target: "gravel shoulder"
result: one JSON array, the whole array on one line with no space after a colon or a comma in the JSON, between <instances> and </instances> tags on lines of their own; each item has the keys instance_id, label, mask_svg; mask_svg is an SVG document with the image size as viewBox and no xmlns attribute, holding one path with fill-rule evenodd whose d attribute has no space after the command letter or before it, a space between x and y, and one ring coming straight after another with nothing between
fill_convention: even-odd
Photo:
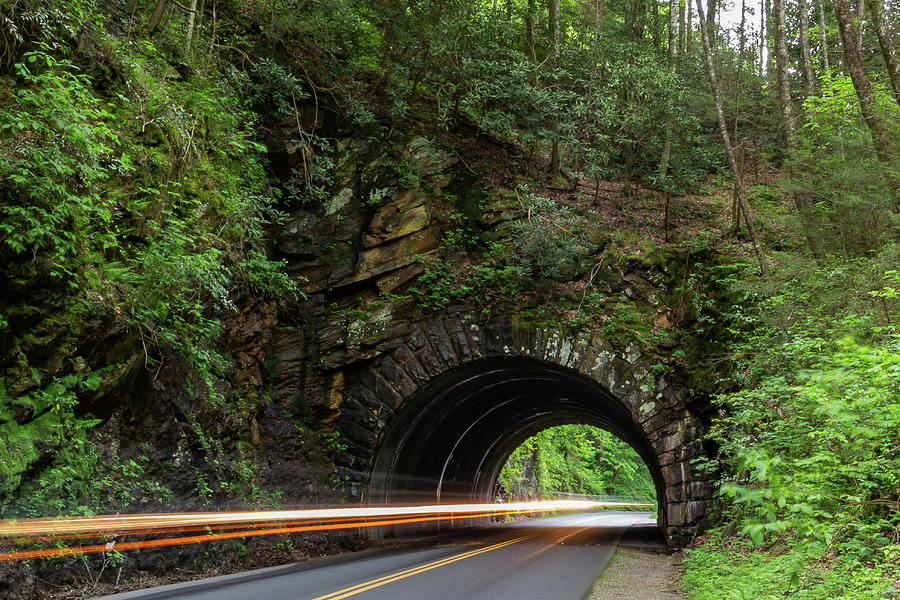
<instances>
[{"instance_id":1,"label":"gravel shoulder","mask_svg":"<svg viewBox=\"0 0 900 600\"><path fill-rule=\"evenodd\" d=\"M633 549L619 549L610 564L597 581L588 600L683 600L687 597L683 593L680 574L678 570L679 560L674 556L655 554Z\"/></svg>"}]
</instances>

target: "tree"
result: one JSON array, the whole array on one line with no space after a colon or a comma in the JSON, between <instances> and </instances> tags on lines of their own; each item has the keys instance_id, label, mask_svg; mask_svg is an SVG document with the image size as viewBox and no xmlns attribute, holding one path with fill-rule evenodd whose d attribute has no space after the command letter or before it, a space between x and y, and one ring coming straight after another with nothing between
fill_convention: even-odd
<instances>
[{"instance_id":1,"label":"tree","mask_svg":"<svg viewBox=\"0 0 900 600\"><path fill-rule=\"evenodd\" d=\"M560 0L549 0L549 16L551 40L551 50L552 64L555 71L559 69L560 57ZM552 140L551 155L549 167L549 172L552 179L558 178L560 173L559 127L558 122L554 124L554 132Z\"/></svg>"},{"instance_id":2,"label":"tree","mask_svg":"<svg viewBox=\"0 0 900 600\"><path fill-rule=\"evenodd\" d=\"M687 7L687 22L686 29L685 52L686 55L690 55L692 51L692 34L693 30L692 19L693 10L689 1Z\"/></svg>"},{"instance_id":3,"label":"tree","mask_svg":"<svg viewBox=\"0 0 900 600\"><path fill-rule=\"evenodd\" d=\"M147 24L146 28L149 33L155 32L159 27L168 5L168 0L157 0L154 10Z\"/></svg>"},{"instance_id":4,"label":"tree","mask_svg":"<svg viewBox=\"0 0 900 600\"><path fill-rule=\"evenodd\" d=\"M774 70L773 66L775 54L772 21L772 4L771 0L763 0L763 14L765 21L765 25L766 63L765 73L770 78Z\"/></svg>"},{"instance_id":5,"label":"tree","mask_svg":"<svg viewBox=\"0 0 900 600\"><path fill-rule=\"evenodd\" d=\"M769 272L763 256L753 220L745 200L742 177L724 115L722 100L706 26L703 16L702 0L696 0L699 21L701 28L701 37L709 81L713 92L715 106L720 132L732 172L732 176L735 196L743 214L760 266L760 270L763 277L767 277Z\"/></svg>"},{"instance_id":6,"label":"tree","mask_svg":"<svg viewBox=\"0 0 900 600\"><path fill-rule=\"evenodd\" d=\"M891 36L891 32L887 31L882 0L866 0L867 4L879 42L893 91L895 99L900 106L900 61Z\"/></svg>"},{"instance_id":7,"label":"tree","mask_svg":"<svg viewBox=\"0 0 900 600\"><path fill-rule=\"evenodd\" d=\"M805 96L812 96L814 93L814 78L810 54L809 34L808 11L806 0L798 0L799 20L800 29L799 34L799 39L803 69L803 75Z\"/></svg>"},{"instance_id":8,"label":"tree","mask_svg":"<svg viewBox=\"0 0 900 600\"><path fill-rule=\"evenodd\" d=\"M593 94L597 63L598 63L600 46L600 35L603 16L605 5L605 0L595 0L594 9L595 22L591 68L588 89L588 97L590 98Z\"/></svg>"},{"instance_id":9,"label":"tree","mask_svg":"<svg viewBox=\"0 0 900 600\"><path fill-rule=\"evenodd\" d=\"M759 42L759 74L761 80L766 70L766 64L767 34L767 27L768 0L760 0L760 19Z\"/></svg>"},{"instance_id":10,"label":"tree","mask_svg":"<svg viewBox=\"0 0 900 600\"><path fill-rule=\"evenodd\" d=\"M525 47L527 56L531 63L531 67L530 71L533 85L537 86L537 61L535 45L534 28L534 20L535 0L528 0L527 10L525 16Z\"/></svg>"},{"instance_id":11,"label":"tree","mask_svg":"<svg viewBox=\"0 0 900 600\"><path fill-rule=\"evenodd\" d=\"M673 133L672 105L672 101L668 100L668 113L666 124L665 137L660 162L658 179L660 183L665 183L668 172L671 150L672 137ZM667 66L669 73L674 73L677 62L676 11L676 0L669 0L668 62Z\"/></svg>"},{"instance_id":12,"label":"tree","mask_svg":"<svg viewBox=\"0 0 900 600\"><path fill-rule=\"evenodd\" d=\"M877 109L874 90L863 65L856 33L854 29L850 8L846 0L834 0L834 6L844 49L845 65L849 73L859 100L861 111L872 136L877 155L880 161L887 163L892 160L893 150L885 122L880 116Z\"/></svg>"},{"instance_id":13,"label":"tree","mask_svg":"<svg viewBox=\"0 0 900 600\"><path fill-rule=\"evenodd\" d=\"M706 13L707 29L711 37L711 45L715 43L717 9L717 0L707 0L707 13Z\"/></svg>"},{"instance_id":14,"label":"tree","mask_svg":"<svg viewBox=\"0 0 900 600\"><path fill-rule=\"evenodd\" d=\"M787 32L784 0L773 0L776 26L775 35L778 94L782 117L782 133L785 145L789 147L793 142L795 126L795 120L791 98L791 93L789 77L789 68L787 46Z\"/></svg>"},{"instance_id":15,"label":"tree","mask_svg":"<svg viewBox=\"0 0 900 600\"><path fill-rule=\"evenodd\" d=\"M741 0L741 18L739 27L738 38L739 44L737 56L736 83L737 94L734 121L734 139L738 140L738 129L740 117L740 106L742 90L744 58L746 39L746 0ZM734 233L738 232L740 228L740 211L737 196L733 194L732 205L732 228ZM739 163L743 166L743 152Z\"/></svg>"},{"instance_id":16,"label":"tree","mask_svg":"<svg viewBox=\"0 0 900 600\"><path fill-rule=\"evenodd\" d=\"M824 0L816 0L817 7L821 49L820 54L821 66L825 73L830 73L830 69L828 49L827 32L825 17Z\"/></svg>"}]
</instances>

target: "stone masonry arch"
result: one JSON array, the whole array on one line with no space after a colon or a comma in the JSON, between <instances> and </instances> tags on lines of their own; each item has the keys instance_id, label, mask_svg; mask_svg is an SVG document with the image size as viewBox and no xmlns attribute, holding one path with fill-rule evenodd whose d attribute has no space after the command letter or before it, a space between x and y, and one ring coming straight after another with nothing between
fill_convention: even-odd
<instances>
[{"instance_id":1,"label":"stone masonry arch","mask_svg":"<svg viewBox=\"0 0 900 600\"><path fill-rule=\"evenodd\" d=\"M648 465L657 487L660 527L671 545L683 544L696 534L710 498L710 482L690 461L703 455L700 421L685 407L680 389L652 370L635 345L620 349L602 336L583 332L572 335L553 329L520 325L513 315L474 317L468 312L433 316L413 325L404 336L379 347L377 354L336 376L330 392L333 404L341 407L336 427L348 444L345 460L357 483L352 493L364 502L489 500L493 481L507 454L531 434L553 425L578 422L603 426L633 446Z\"/></svg>"}]
</instances>

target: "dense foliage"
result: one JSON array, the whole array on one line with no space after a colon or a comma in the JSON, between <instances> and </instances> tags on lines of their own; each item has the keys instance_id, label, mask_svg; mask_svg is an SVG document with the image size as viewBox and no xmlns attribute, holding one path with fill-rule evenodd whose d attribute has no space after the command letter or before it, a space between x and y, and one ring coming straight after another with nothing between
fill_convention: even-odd
<instances>
[{"instance_id":1,"label":"dense foliage","mask_svg":"<svg viewBox=\"0 0 900 600\"><path fill-rule=\"evenodd\" d=\"M37 516L62 512L91 512L115 498L127 503L167 498L166 490L141 478L143 466L138 460L129 470L117 464L100 467L98 446L88 433L99 421L79 410L79 397L113 381L131 356L116 356L114 364L68 364L65 350L88 320L109 315L141 340L144 367L157 370L169 354L192 364L194 381L214 400L222 397L218 382L229 363L219 348L223 314L234 309L233 301L246 291L289 295L295 287L266 256L265 229L279 218L261 160L263 147L252 139L255 116L243 95L249 76L232 70L223 78L215 56L185 56L189 76L181 76L173 69L165 41L113 36L101 9L93 2L15 2L6 14L0 125L0 258L4 263L3 286L7 294L0 321L7 330L0 379L0 514ZM34 363L34 347L48 344L27 327L37 318L69 329L56 370L47 372ZM66 298L32 306L26 302L28 289L43 286L49 296ZM87 51L77 45L92 40Z\"/></svg>"},{"instance_id":2,"label":"dense foliage","mask_svg":"<svg viewBox=\"0 0 900 600\"><path fill-rule=\"evenodd\" d=\"M774 289L742 315L751 326L741 345L737 380L741 388L718 398L724 411L710 434L720 443L722 519L746 538L746 543L719 537L693 553L687 563L689 581L700 582L707 578L712 564L730 553L736 566L722 577L735 591L731 598L749 594L764 597L832 598L838 589L855 598L895 592L900 529L898 474L900 470L900 340L898 336L897 271L886 267L897 263L896 247L888 246L880 258L814 267L806 263L784 265ZM696 597L707 598L724 584L719 582Z\"/></svg>"},{"instance_id":3,"label":"dense foliage","mask_svg":"<svg viewBox=\"0 0 900 600\"><path fill-rule=\"evenodd\" d=\"M564 425L547 429L529 438L513 451L499 474L502 495L512 501L522 501L552 498L567 494L602 496L623 501L656 503L656 490L647 466L632 448L607 431L588 425Z\"/></svg>"}]
</instances>

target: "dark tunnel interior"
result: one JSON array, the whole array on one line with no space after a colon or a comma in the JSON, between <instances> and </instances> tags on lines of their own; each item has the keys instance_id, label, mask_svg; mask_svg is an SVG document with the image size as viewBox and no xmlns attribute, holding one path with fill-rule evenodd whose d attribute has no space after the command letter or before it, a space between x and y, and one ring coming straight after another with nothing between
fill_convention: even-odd
<instances>
[{"instance_id":1,"label":"dark tunnel interior","mask_svg":"<svg viewBox=\"0 0 900 600\"><path fill-rule=\"evenodd\" d=\"M407 400L388 425L380 440L368 481L367 502L381 504L490 502L498 474L509 454L529 437L548 427L576 423L592 425L608 430L633 447L647 465L654 479L661 516L665 514L662 504L665 498L664 483L655 453L644 432L627 407L599 383L575 371L530 358L493 358L474 362L450 371Z\"/></svg>"}]
</instances>

